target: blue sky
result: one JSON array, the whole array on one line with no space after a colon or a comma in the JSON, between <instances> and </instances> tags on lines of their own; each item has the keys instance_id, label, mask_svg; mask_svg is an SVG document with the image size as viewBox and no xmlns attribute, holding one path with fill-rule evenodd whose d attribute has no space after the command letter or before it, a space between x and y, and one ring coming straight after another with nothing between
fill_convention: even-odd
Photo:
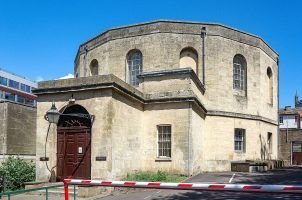
<instances>
[{"instance_id":1,"label":"blue sky","mask_svg":"<svg viewBox=\"0 0 302 200\"><path fill-rule=\"evenodd\" d=\"M72 1L54 0L43 1L39 0L18 1L14 0L0 0L0 67L35 80L40 79L48 80L60 77L73 72L73 63L79 44L111 27L158 19L171 19L222 23L260 36L280 54L280 106L292 105L296 89L302 98L302 17L301 13L302 1L254 0L250 1L221 0L211 1L194 0L180 1L176 0L172 1L157 0L147 1L118 1L76 0Z\"/></svg>"}]
</instances>

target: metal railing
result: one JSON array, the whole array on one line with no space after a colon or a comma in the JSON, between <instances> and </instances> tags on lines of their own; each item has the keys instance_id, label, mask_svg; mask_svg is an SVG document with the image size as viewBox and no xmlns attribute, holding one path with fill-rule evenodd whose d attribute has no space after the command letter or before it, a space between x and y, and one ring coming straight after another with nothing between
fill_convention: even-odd
<instances>
[{"instance_id":1,"label":"metal railing","mask_svg":"<svg viewBox=\"0 0 302 200\"><path fill-rule=\"evenodd\" d=\"M8 200L11 200L11 197L15 195L18 195L27 193L36 191L40 191L45 190L45 199L48 200L49 198L49 190L54 188L58 188L63 186L65 185L61 183L59 184L58 184L50 186L46 186L33 188L20 190L4 192L0 193L0 200L2 196L3 197L7 197ZM74 185L73 190L74 196L74 200L76 200L76 185Z\"/></svg>"}]
</instances>

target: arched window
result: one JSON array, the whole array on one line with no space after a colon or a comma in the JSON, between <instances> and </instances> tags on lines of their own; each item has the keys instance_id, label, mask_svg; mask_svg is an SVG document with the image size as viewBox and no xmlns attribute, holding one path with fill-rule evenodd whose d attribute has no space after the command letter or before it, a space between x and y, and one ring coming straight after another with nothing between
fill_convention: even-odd
<instances>
[{"instance_id":1,"label":"arched window","mask_svg":"<svg viewBox=\"0 0 302 200\"><path fill-rule=\"evenodd\" d=\"M197 75L198 63L198 55L197 51L194 48L190 47L186 47L188 48L184 48L180 53L180 57L179 64L180 68L188 68L188 67L192 68L195 72Z\"/></svg>"},{"instance_id":2,"label":"arched window","mask_svg":"<svg viewBox=\"0 0 302 200\"><path fill-rule=\"evenodd\" d=\"M142 58L142 53L138 50L132 50L128 53L127 58L127 62L129 73L129 82L130 84L135 86L139 85L139 80L137 76L141 73L143 69Z\"/></svg>"},{"instance_id":3,"label":"arched window","mask_svg":"<svg viewBox=\"0 0 302 200\"><path fill-rule=\"evenodd\" d=\"M247 67L246 60L243 55L238 54L234 56L233 61L233 88L239 90L246 90L246 81Z\"/></svg>"},{"instance_id":4,"label":"arched window","mask_svg":"<svg viewBox=\"0 0 302 200\"><path fill-rule=\"evenodd\" d=\"M267 70L267 81L268 85L267 83L268 99L268 103L273 104L273 76L272 71L270 67L268 67Z\"/></svg>"},{"instance_id":5,"label":"arched window","mask_svg":"<svg viewBox=\"0 0 302 200\"><path fill-rule=\"evenodd\" d=\"M98 75L98 61L95 59L93 59L90 64L90 72L91 76L95 76Z\"/></svg>"}]
</instances>

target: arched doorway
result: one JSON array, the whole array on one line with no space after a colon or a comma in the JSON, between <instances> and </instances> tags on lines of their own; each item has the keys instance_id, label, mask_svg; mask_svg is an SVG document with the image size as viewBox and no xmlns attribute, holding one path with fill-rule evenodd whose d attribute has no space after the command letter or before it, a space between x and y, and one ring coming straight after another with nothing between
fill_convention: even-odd
<instances>
[{"instance_id":1,"label":"arched doorway","mask_svg":"<svg viewBox=\"0 0 302 200\"><path fill-rule=\"evenodd\" d=\"M79 105L73 105L66 108L63 112L59 119L57 130L57 179L60 180L72 176L73 178L86 179L91 179L91 124L91 119L77 116L71 114L83 114L87 115L89 114L85 108ZM70 115L63 115L68 113Z\"/></svg>"}]
</instances>

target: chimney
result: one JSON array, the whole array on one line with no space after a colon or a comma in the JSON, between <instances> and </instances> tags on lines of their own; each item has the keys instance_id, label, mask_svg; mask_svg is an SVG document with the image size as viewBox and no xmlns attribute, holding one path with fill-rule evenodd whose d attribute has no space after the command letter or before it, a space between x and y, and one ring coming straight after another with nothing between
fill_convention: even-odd
<instances>
[{"instance_id":1,"label":"chimney","mask_svg":"<svg viewBox=\"0 0 302 200\"><path fill-rule=\"evenodd\" d=\"M291 106L285 106L285 109L283 109L287 111L291 110Z\"/></svg>"}]
</instances>

